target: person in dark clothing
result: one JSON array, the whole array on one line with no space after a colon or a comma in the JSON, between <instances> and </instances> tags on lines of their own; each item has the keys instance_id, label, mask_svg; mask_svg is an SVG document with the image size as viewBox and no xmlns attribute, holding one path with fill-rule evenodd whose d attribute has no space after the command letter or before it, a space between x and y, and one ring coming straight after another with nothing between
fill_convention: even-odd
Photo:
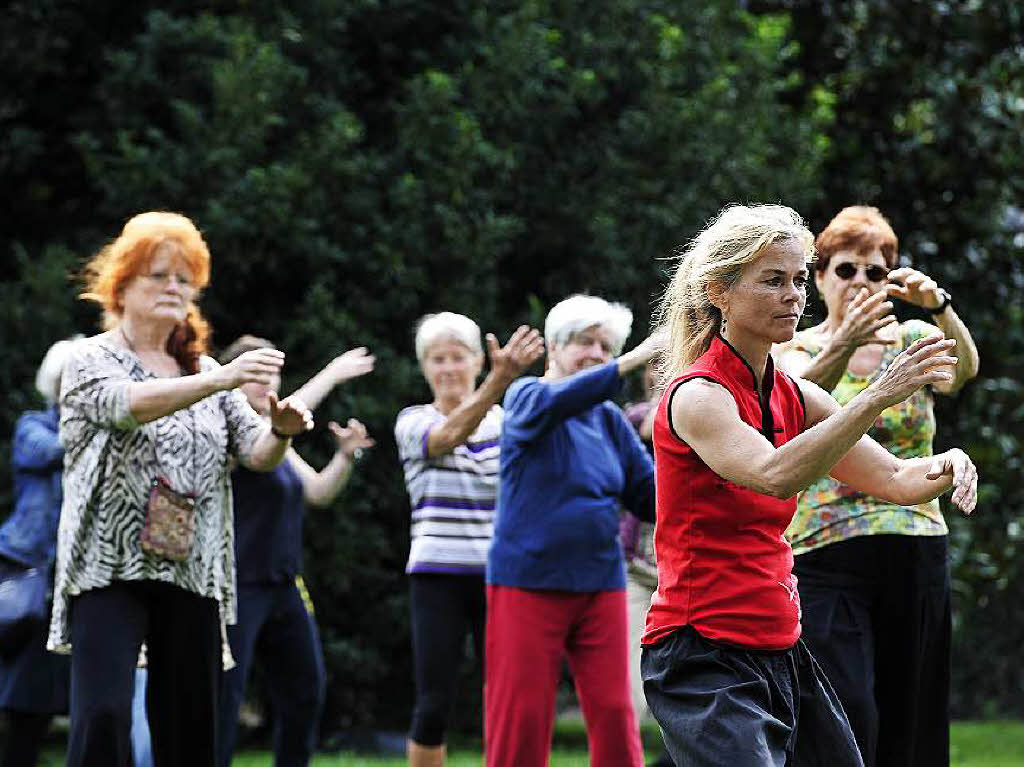
<instances>
[{"instance_id":1,"label":"person in dark clothing","mask_svg":"<svg viewBox=\"0 0 1024 767\"><path fill-rule=\"evenodd\" d=\"M48 405L46 410L25 412L17 420L13 436L11 460L15 499L14 508L0 529L0 578L31 568L51 568L56 555L57 532L62 496L61 483L64 451L58 439L59 411L57 406L62 368L73 339L56 342L47 352L36 376L36 387ZM53 716L68 710L69 658L46 652L47 625L43 624L34 631L18 652L0 658L0 704L7 716L7 738L0 761L5 767L34 767Z\"/></svg>"},{"instance_id":2,"label":"person in dark clothing","mask_svg":"<svg viewBox=\"0 0 1024 767\"><path fill-rule=\"evenodd\" d=\"M302 578L302 524L306 506L328 507L348 482L356 454L374 444L361 423L352 418L344 428L331 421L329 428L336 440L336 452L330 462L318 473L292 448L273 472L258 473L239 466L232 473L238 592L238 622L226 630L236 666L224 674L220 710L221 749L220 765L229 766L236 743L238 715L253 660L259 660L267 678L273 712L275 767L301 767L309 763L315 748L326 683L324 661L311 603ZM372 371L374 359L362 347L340 355L292 396L314 409L336 384ZM240 387L254 410L266 416L271 393L275 396L281 380L276 377L267 384L247 384ZM243 335L220 355L223 365L251 349L273 348L271 341Z\"/></svg>"}]
</instances>

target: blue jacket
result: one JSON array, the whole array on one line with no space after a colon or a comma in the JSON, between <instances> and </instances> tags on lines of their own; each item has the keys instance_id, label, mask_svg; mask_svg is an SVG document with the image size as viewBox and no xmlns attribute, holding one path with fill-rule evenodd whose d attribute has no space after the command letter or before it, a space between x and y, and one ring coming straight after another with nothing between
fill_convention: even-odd
<instances>
[{"instance_id":1,"label":"blue jacket","mask_svg":"<svg viewBox=\"0 0 1024 767\"><path fill-rule=\"evenodd\" d=\"M614 361L550 383L534 377L521 378L510 387L504 400L505 416L501 438L500 481L493 543L489 553L487 582L519 588L585 592L625 588L623 553L618 535L620 507L652 522L654 517L654 468L650 456L619 408L608 400L617 393L622 383Z\"/></svg>"},{"instance_id":2,"label":"blue jacket","mask_svg":"<svg viewBox=\"0 0 1024 767\"><path fill-rule=\"evenodd\" d=\"M27 411L20 416L15 426L11 457L15 498L14 509L0 528L0 554L27 567L48 565L54 561L62 498L61 483L64 451L58 440L59 409L55 406L45 411Z\"/></svg>"}]
</instances>

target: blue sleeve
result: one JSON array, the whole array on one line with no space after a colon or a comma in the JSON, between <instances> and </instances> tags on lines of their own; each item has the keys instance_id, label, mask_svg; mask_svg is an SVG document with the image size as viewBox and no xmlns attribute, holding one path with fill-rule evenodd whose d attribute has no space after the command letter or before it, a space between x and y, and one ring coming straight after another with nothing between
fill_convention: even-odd
<instances>
[{"instance_id":1,"label":"blue sleeve","mask_svg":"<svg viewBox=\"0 0 1024 767\"><path fill-rule=\"evenodd\" d=\"M509 388L504 401L505 418L503 427L506 437L517 442L529 442L545 432L553 425L617 395L621 385L617 362L613 360L604 364L556 381L544 381L533 377L520 379Z\"/></svg>"},{"instance_id":2,"label":"blue sleeve","mask_svg":"<svg viewBox=\"0 0 1024 767\"><path fill-rule=\"evenodd\" d=\"M655 479L654 464L646 447L617 407L612 413L624 475L624 485L621 499L623 507L636 517L647 522L655 522Z\"/></svg>"},{"instance_id":3,"label":"blue sleeve","mask_svg":"<svg viewBox=\"0 0 1024 767\"><path fill-rule=\"evenodd\" d=\"M36 471L59 468L62 463L64 451L59 441L58 433L32 414L23 414L17 421L14 432L11 458L12 466L17 469Z\"/></svg>"}]
</instances>

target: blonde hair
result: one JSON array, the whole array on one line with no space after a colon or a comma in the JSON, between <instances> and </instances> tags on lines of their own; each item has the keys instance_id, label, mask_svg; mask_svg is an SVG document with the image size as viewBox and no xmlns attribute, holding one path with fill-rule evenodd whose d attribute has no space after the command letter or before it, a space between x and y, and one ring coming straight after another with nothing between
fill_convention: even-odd
<instances>
[{"instance_id":1,"label":"blonde hair","mask_svg":"<svg viewBox=\"0 0 1024 767\"><path fill-rule=\"evenodd\" d=\"M480 329L476 322L464 315L451 312L442 312L426 315L418 321L415 333L415 348L417 359L422 363L430 346L437 341L443 339L451 339L464 345L476 356L482 356L483 352Z\"/></svg>"},{"instance_id":2,"label":"blonde hair","mask_svg":"<svg viewBox=\"0 0 1024 767\"><path fill-rule=\"evenodd\" d=\"M622 303L611 303L600 297L581 294L575 294L559 302L548 312L545 322L545 342L550 350L555 344L562 345L570 341L573 335L594 326L600 326L608 332L612 346L612 356L618 356L630 332L632 321L632 311Z\"/></svg>"},{"instance_id":3,"label":"blonde hair","mask_svg":"<svg viewBox=\"0 0 1024 767\"><path fill-rule=\"evenodd\" d=\"M723 209L681 252L678 265L661 299L656 322L666 332L666 346L660 361L660 384L664 386L709 349L713 336L721 329L721 311L710 301L709 288L716 284L728 289L736 283L746 265L756 260L765 247L777 242L791 240L800 244L808 263L814 259L814 239L801 217L791 208L780 205L730 205Z\"/></svg>"}]
</instances>

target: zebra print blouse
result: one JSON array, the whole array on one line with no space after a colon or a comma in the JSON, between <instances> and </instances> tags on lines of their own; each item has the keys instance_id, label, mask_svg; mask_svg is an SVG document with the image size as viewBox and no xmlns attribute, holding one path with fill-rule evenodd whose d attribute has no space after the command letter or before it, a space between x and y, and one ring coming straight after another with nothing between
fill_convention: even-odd
<instances>
[{"instance_id":1,"label":"zebra print blouse","mask_svg":"<svg viewBox=\"0 0 1024 767\"><path fill-rule=\"evenodd\" d=\"M228 456L235 455L245 463L261 433L267 428L239 390L221 391L177 412L140 425L129 410L128 384L153 378L134 353L109 341L106 334L77 342L62 372L60 438L65 450L63 503L59 528L54 593L48 648L58 652L70 652L69 602L76 594L109 585L114 580L155 579L219 601L222 623L235 623L236 613L232 499ZM196 495L196 538L188 560L173 562L145 553L138 544L151 481L161 474L176 491ZM216 361L205 357L200 361L203 372L216 367Z\"/></svg>"}]
</instances>

